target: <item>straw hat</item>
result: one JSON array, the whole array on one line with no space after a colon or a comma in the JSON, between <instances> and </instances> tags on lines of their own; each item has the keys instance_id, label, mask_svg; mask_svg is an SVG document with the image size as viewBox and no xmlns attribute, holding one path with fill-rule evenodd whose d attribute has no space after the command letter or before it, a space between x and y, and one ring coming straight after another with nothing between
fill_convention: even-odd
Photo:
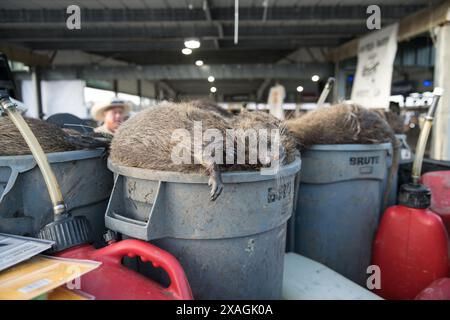
<instances>
[{"instance_id":1,"label":"straw hat","mask_svg":"<svg viewBox=\"0 0 450 320\"><path fill-rule=\"evenodd\" d=\"M116 107L121 107L127 115L130 111L132 106L131 103L120 99L114 98L110 100L109 101L97 104L92 107L91 111L91 115L95 120L99 121L103 121L104 119L104 114L108 109Z\"/></svg>"}]
</instances>

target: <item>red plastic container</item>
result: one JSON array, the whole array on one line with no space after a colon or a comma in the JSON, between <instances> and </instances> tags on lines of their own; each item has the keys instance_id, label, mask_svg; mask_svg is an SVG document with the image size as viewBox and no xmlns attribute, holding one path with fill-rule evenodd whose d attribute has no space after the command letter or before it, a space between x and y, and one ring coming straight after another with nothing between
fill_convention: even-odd
<instances>
[{"instance_id":1,"label":"red plastic container","mask_svg":"<svg viewBox=\"0 0 450 320\"><path fill-rule=\"evenodd\" d=\"M429 172L421 176L421 182L428 187L431 191L431 204L430 209L434 212L440 215L445 225L447 230L450 235L450 171L437 171L433 172Z\"/></svg>"},{"instance_id":2,"label":"red plastic container","mask_svg":"<svg viewBox=\"0 0 450 320\"><path fill-rule=\"evenodd\" d=\"M68 249L57 254L58 257L101 261L103 265L81 277L81 290L94 296L100 300L193 300L192 293L183 269L175 257L165 251L146 242L130 239L114 243L106 247L100 249L96 249L89 245L82 245ZM143 262L152 262L154 267L160 267L166 271L171 281L170 287L166 288L155 282L122 265L121 261L124 256L132 257L139 256Z\"/></svg>"},{"instance_id":3,"label":"red plastic container","mask_svg":"<svg viewBox=\"0 0 450 320\"><path fill-rule=\"evenodd\" d=\"M416 298L416 300L450 300L450 278L443 278L441 279L435 280L432 284L422 291L420 292Z\"/></svg>"},{"instance_id":4,"label":"red plastic container","mask_svg":"<svg viewBox=\"0 0 450 320\"><path fill-rule=\"evenodd\" d=\"M418 293L429 285L435 280L448 276L448 237L442 221L438 215L427 209L419 209L401 205L388 208L384 214L374 242L373 253L373 264L380 267L381 275L381 289L374 291L386 299L414 299Z\"/></svg>"}]
</instances>

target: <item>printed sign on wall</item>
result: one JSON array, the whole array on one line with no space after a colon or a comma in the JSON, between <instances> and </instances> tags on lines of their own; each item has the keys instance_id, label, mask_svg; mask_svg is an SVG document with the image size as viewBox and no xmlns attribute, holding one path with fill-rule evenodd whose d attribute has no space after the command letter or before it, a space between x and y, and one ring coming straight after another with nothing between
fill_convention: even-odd
<instances>
[{"instance_id":1,"label":"printed sign on wall","mask_svg":"<svg viewBox=\"0 0 450 320\"><path fill-rule=\"evenodd\" d=\"M391 91L391 86L393 69L393 65L397 49L397 39L398 23L391 26L383 28L379 31L371 33L367 36L360 39L358 46L358 63L352 90L351 100L368 108L383 108L387 109L389 106L389 99Z\"/></svg>"}]
</instances>

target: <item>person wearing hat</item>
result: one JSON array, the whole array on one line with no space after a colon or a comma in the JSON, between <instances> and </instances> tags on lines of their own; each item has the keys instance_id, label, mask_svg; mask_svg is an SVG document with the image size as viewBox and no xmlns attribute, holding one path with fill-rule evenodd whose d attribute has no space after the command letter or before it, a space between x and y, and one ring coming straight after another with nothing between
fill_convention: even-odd
<instances>
[{"instance_id":1,"label":"person wearing hat","mask_svg":"<svg viewBox=\"0 0 450 320\"><path fill-rule=\"evenodd\" d=\"M104 122L102 125L94 129L95 132L108 134L113 135L117 129L125 119L131 109L131 105L127 102L123 100L113 99L105 103L98 104L93 106L91 110L91 114L93 118L98 121Z\"/></svg>"}]
</instances>

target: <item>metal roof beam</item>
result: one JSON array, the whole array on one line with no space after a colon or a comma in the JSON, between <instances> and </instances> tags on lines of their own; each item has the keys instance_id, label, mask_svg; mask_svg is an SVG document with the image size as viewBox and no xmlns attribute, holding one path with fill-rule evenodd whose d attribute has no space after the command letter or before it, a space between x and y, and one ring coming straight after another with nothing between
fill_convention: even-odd
<instances>
[{"instance_id":1,"label":"metal roof beam","mask_svg":"<svg viewBox=\"0 0 450 320\"><path fill-rule=\"evenodd\" d=\"M80 67L76 66L66 67L55 67L46 69L42 69L42 80L68 80L72 79L107 80L119 79L123 80L132 79L140 79L161 81L162 80L188 80L201 79L206 80L209 75L213 75L217 80L226 79L262 79L266 78L289 79L301 79L305 77L309 77L312 73L317 74L322 77L328 77L332 72L332 68L331 64L320 63L320 64L246 64L209 65L200 68L193 65L156 65L134 66L98 66L92 67L88 66ZM25 80L29 75L22 73L17 76Z\"/></svg>"},{"instance_id":2,"label":"metal roof beam","mask_svg":"<svg viewBox=\"0 0 450 320\"><path fill-rule=\"evenodd\" d=\"M35 53L30 49L19 46L8 44L2 44L0 47L0 52L6 54L10 60L19 61L27 65L32 66L43 65L47 65L51 64L52 57L47 55L39 54Z\"/></svg>"},{"instance_id":3,"label":"metal roof beam","mask_svg":"<svg viewBox=\"0 0 450 320\"><path fill-rule=\"evenodd\" d=\"M185 9L180 8L166 9L81 9L81 19L82 23L118 23L156 21L205 21L205 13L203 8ZM345 6L313 6L291 7L272 7L266 21L271 21L278 20L282 21L295 20L313 20L342 19L349 20L367 18L366 10L367 6L361 5L349 5ZM42 10L30 9L2 9L0 13L2 17L2 24L24 24L24 22L30 24L36 23L45 24L58 24L65 25L67 17L65 10L49 9ZM387 5L381 6L384 18L397 18L402 17L406 14L410 14L425 7L422 5ZM241 21L261 21L265 8L261 7L243 7L239 8ZM234 18L234 8L210 8L210 17L216 21L232 21Z\"/></svg>"},{"instance_id":4,"label":"metal roof beam","mask_svg":"<svg viewBox=\"0 0 450 320\"><path fill-rule=\"evenodd\" d=\"M103 42L98 39L83 39L80 41L53 41L49 40L41 41L22 41L20 44L35 50L79 50L96 52L115 51L137 52L144 51L155 51L156 55L161 50L178 50L181 48L180 41L126 41L128 39L123 39L124 41L114 40ZM336 46L341 43L340 39L336 37L320 38L300 38L291 39L288 41L281 41L276 47L277 50L292 50L295 48L311 46L318 47L323 46L325 47ZM273 48L273 39L244 39L240 41L238 49L233 43L233 39L225 39L221 41L221 49L240 50L265 50ZM203 41L202 48L206 50L214 49L214 42Z\"/></svg>"},{"instance_id":5,"label":"metal roof beam","mask_svg":"<svg viewBox=\"0 0 450 320\"><path fill-rule=\"evenodd\" d=\"M156 41L162 41L170 39L181 39L194 36L206 40L210 39L229 38L233 38L234 32L233 27L221 27L222 31L218 32L217 28L213 26L207 27L197 27L193 30L176 27L159 27L155 28L139 27L110 27L106 28L86 27L76 31L68 30L64 28L55 28L51 27L39 28L34 28L30 27L26 28L0 27L1 39L15 42L26 41L46 41L42 39L62 38L67 41L74 39L96 38L108 41L118 38L124 38L140 40ZM365 25L355 26L288 26L268 27L243 27L240 33L240 38L270 38L277 37L281 38L302 37L310 35L314 35L318 37L325 36L340 36L349 37L359 34L364 34L367 30Z\"/></svg>"},{"instance_id":6,"label":"metal roof beam","mask_svg":"<svg viewBox=\"0 0 450 320\"><path fill-rule=\"evenodd\" d=\"M213 23L213 21L210 8L210 4L208 0L204 0L203 3L203 9L205 13L206 19L208 21ZM219 41L216 37L213 41L216 48L216 49L220 49L220 46ZM217 30L219 37L223 36L223 30L221 35L220 30L221 26L220 23L218 23L216 24L218 28Z\"/></svg>"}]
</instances>

